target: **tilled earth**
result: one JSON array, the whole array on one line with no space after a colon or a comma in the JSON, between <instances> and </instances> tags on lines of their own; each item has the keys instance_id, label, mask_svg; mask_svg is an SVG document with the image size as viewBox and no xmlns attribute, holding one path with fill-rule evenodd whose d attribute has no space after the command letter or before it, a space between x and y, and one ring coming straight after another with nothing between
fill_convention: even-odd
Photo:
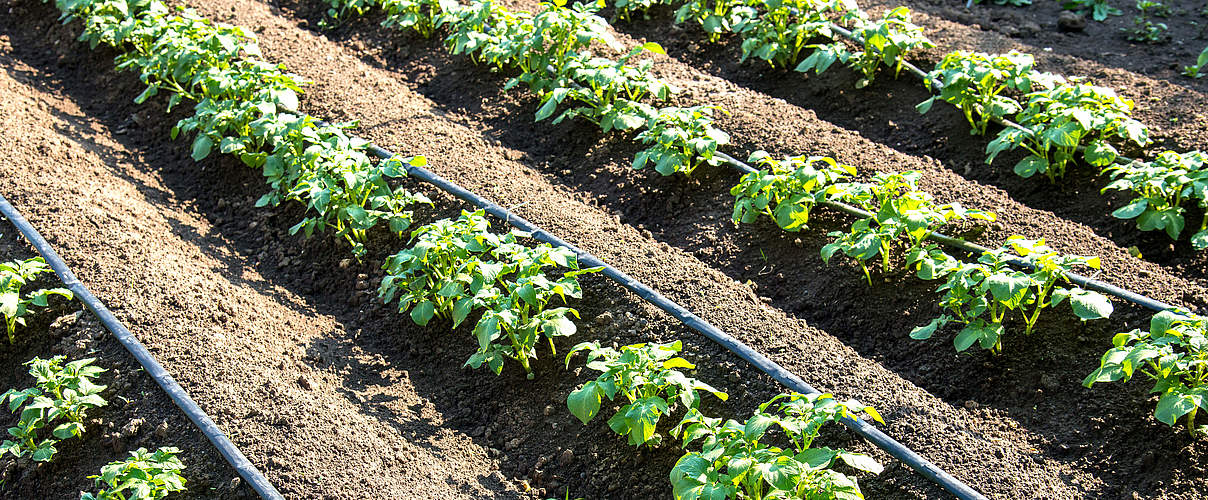
<instances>
[{"instance_id":1,"label":"tilled earth","mask_svg":"<svg viewBox=\"0 0 1208 500\"><path fill-rule=\"evenodd\" d=\"M419 327L374 299L379 261L405 244L382 234L362 263L331 239L288 236L300 208L256 209L253 202L264 191L259 175L226 158L192 163L185 140L171 141L166 132L181 113L165 114L161 102L137 107L129 101L141 91L135 75L115 73L111 53L75 43L76 25L59 26L55 9L32 0L0 3L0 119L4 120L0 189L51 241L88 286L111 306L243 451L290 498L547 498L665 498L676 447L634 450L612 435L602 421L584 427L565 410L565 395L591 374L566 375L554 355L541 359L534 382L508 369L501 377L460 368L475 346L468 332ZM692 181L628 169L635 145L620 136L601 137L589 125L532 123L532 96L500 90L507 77L446 54L440 43L384 31L371 16L324 34L313 29L325 8L316 2L274 4L207 0L188 4L212 19L254 28L268 57L313 81L302 101L307 112L335 120L360 119L360 133L393 151L426 155L434 171L494 200L651 285L826 391L875 405L886 418L885 431L959 478L994 498L1193 498L1205 487L1204 445L1153 420L1144 383L1080 387L1115 333L1147 322L1148 313L1118 302L1112 320L1082 324L1052 313L1033 336L1007 338L1004 356L953 353L948 336L917 343L906 334L935 315L933 284L900 275L878 276L870 288L856 267L822 264L817 252L840 216L823 213L812 230L789 236L766 224L738 228L729 222L733 172L706 168ZM718 103L733 113L718 122L735 140L728 153L827 154L867 171L922 170L924 187L942 200L995 211L1001 218L978 238L989 245L1015 233L1044 238L1064 252L1102 256L1105 280L1194 308L1208 305L1203 256L1131 228L1107 215L1119 198L1097 194L1102 179L1080 178L1058 191L1041 181L1015 179L1008 166L981 167L979 138L969 138L959 114L938 109L920 118L912 109L924 94L915 81L886 79L858 92L843 71L813 79L737 63L737 47L708 45L694 30L669 28L666 12L618 28L625 43L655 40L669 49L655 64L660 75L685 89L678 103ZM699 376L731 394L729 403L707 402L714 413L741 419L780 388L744 363L613 284L595 275L586 279L581 334L558 345L560 352L586 338L622 343L682 339ZM1042 59L1051 71L1090 74L1129 93L1145 87L1158 99L1138 101L1138 114L1167 142L1185 149L1203 144L1205 88L1164 71L1102 65L1083 52L1061 50ZM153 433L162 420L180 428L169 440L131 436L126 441L188 448L195 495L233 496L230 470L147 379L139 407L96 415L117 430L140 417ZM5 495L75 497L116 446L109 430L91 434L63 454L60 478L6 469ZM871 453L888 465L884 474L860 479L870 498L942 497L942 491L842 429L826 433L825 443ZM1021 40L955 23L926 5L919 19L942 47L1005 50ZM38 353L98 349L128 372L131 364L84 314L76 320L99 347L76 347L49 324L28 329L51 338L5 354L13 366ZM417 214L422 223L469 208L418 183L438 207ZM1128 256L1136 244L1149 260Z\"/></svg>"}]
</instances>

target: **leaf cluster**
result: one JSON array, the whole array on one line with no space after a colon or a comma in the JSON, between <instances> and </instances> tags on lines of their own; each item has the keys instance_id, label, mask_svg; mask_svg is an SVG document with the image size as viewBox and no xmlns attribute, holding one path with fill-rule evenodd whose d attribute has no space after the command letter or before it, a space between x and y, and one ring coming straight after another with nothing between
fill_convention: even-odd
<instances>
[{"instance_id":1,"label":"leaf cluster","mask_svg":"<svg viewBox=\"0 0 1208 500\"><path fill-rule=\"evenodd\" d=\"M1064 0L1061 5L1063 9L1081 13L1090 12L1093 19L1100 22L1105 21L1109 15L1114 16L1123 15L1123 11L1108 4L1106 0Z\"/></svg>"},{"instance_id":2,"label":"leaf cluster","mask_svg":"<svg viewBox=\"0 0 1208 500\"><path fill-rule=\"evenodd\" d=\"M822 498L855 499L863 498L856 479L831 468L839 461L857 470L878 474L883 467L867 455L811 445L825 424L864 413L878 422L883 421L873 408L851 401L840 404L830 394L808 395L793 393L779 395L764 403L744 422L707 417L693 410L679 426L685 448L698 441L699 451L689 452L678 460L670 475L675 498L684 500L741 498L746 499L787 499ZM784 447L773 444L774 434L781 434Z\"/></svg>"},{"instance_id":3,"label":"leaf cluster","mask_svg":"<svg viewBox=\"0 0 1208 500\"><path fill-rule=\"evenodd\" d=\"M729 144L730 138L728 134L713 126L714 111L725 111L716 106L693 106L689 107L665 107L649 118L645 129L635 138L649 147L637 153L632 165L637 170L653 165L655 171L665 176L680 173L690 176L696 168L703 164L718 165L723 161L715 154L719 146Z\"/></svg>"},{"instance_id":4,"label":"leaf cluster","mask_svg":"<svg viewBox=\"0 0 1208 500\"><path fill-rule=\"evenodd\" d=\"M0 312L4 317L10 344L15 341L16 327L26 325L26 318L33 314L31 307L47 307L49 296L60 296L72 301L73 295L71 291L63 288L41 289L22 294L22 288L41 275L53 272L42 257L36 257L25 260L0 263Z\"/></svg>"},{"instance_id":5,"label":"leaf cluster","mask_svg":"<svg viewBox=\"0 0 1208 500\"><path fill-rule=\"evenodd\" d=\"M920 278L946 280L936 291L944 292L939 304L946 311L926 325L914 329L909 336L915 339L928 339L939 329L951 323L963 325L954 340L955 349L963 351L974 345L998 354L1002 349L1002 337L1005 333L1004 323L1010 313L1015 312L1025 323L1025 335L1032 332L1042 311L1068 301L1074 314L1083 321L1109 317L1113 310L1111 302L1102 294L1070 285L1068 275L1079 267L1099 269L1100 258L1061 254L1044 244L1044 240L1030 240L1020 236L1011 236L1003 247L985 252L976 263L963 262L937 252L915 255L915 264L920 266ZM1030 272L1017 270L1009 264L1016 259L1030 268Z\"/></svg>"},{"instance_id":6,"label":"leaf cluster","mask_svg":"<svg viewBox=\"0 0 1208 500\"><path fill-rule=\"evenodd\" d=\"M415 324L426 325L434 318L450 319L454 329L476 312L482 312L473 331L479 347L465 364L476 369L484 364L497 374L501 373L504 360L510 358L517 360L531 379L532 373L528 360L536 358L536 345L543 338L549 341L550 349L554 350L553 337L574 335L576 327L570 317L579 315L575 308L551 306L551 301L582 297L582 291L576 276L599 269L579 269L576 256L566 248L547 245L528 246L518 242L528 234L515 230L502 234L492 233L482 210L464 213L456 220L445 219L417 228L412 234L412 246L388 258L383 267L387 272L379 287L379 295L386 303L398 301L400 312L408 312ZM553 277L553 268L563 269L561 276Z\"/></svg>"},{"instance_id":7,"label":"leaf cluster","mask_svg":"<svg viewBox=\"0 0 1208 500\"><path fill-rule=\"evenodd\" d=\"M61 440L81 436L85 429L83 423L87 410L108 404L99 394L107 387L93 383L92 379L106 370L92 365L94 358L82 359L64 364L64 356L56 356L50 359L34 358L24 364L30 366L29 373L35 380L35 386L21 390L10 389L0 396L0 404L7 400L9 410L20 414L17 425L8 429L8 434L15 440L4 440L0 445L0 454L9 454L18 458L28 456L34 461L49 462L57 452L56 444ZM43 437L41 430L48 427L52 429L49 436Z\"/></svg>"},{"instance_id":8,"label":"leaf cluster","mask_svg":"<svg viewBox=\"0 0 1208 500\"><path fill-rule=\"evenodd\" d=\"M173 447L162 447L151 453L143 447L129 453L131 457L121 461L114 461L102 467L100 475L90 476L98 487L103 487L95 494L86 492L81 494L80 500L156 500L164 498L174 492L186 491L186 480L181 474L185 466L176 455L181 451Z\"/></svg>"},{"instance_id":9,"label":"leaf cluster","mask_svg":"<svg viewBox=\"0 0 1208 500\"><path fill-rule=\"evenodd\" d=\"M959 50L947 54L926 77L927 88L940 93L916 106L920 113L927 113L936 99L948 102L960 108L973 128L971 134L984 135L991 120L1004 118L1020 112L1024 108L1014 96L1029 93L1039 88L1050 89L1065 81L1061 77L1035 70L1033 55L1012 51L1005 54L991 54Z\"/></svg>"},{"instance_id":10,"label":"leaf cluster","mask_svg":"<svg viewBox=\"0 0 1208 500\"><path fill-rule=\"evenodd\" d=\"M1185 202L1195 199L1200 209L1208 209L1208 155L1198 150L1182 154L1172 151L1163 151L1151 162L1136 161L1123 165L1115 165L1103 171L1115 179L1102 190L1130 191L1134 198L1126 205L1114 211L1112 216L1122 219L1135 219L1137 228L1143 231L1164 230L1169 237L1177 240L1185 227ZM1208 249L1208 213L1199 229L1191 238L1192 246L1199 250Z\"/></svg>"},{"instance_id":11,"label":"leaf cluster","mask_svg":"<svg viewBox=\"0 0 1208 500\"><path fill-rule=\"evenodd\" d=\"M609 427L619 435L626 436L630 445L639 446L645 444L658 445L662 438L655 431L661 417L670 413L678 406L689 412L698 408L700 403L699 391L709 392L724 401L729 397L704 382L686 376L679 370L694 370L695 365L676 355L682 350L682 343L677 341L669 344L636 344L623 346L619 348L603 347L597 342L582 343L571 349L566 358L566 365L569 369L571 358L580 351L587 351L586 366L601 373L596 380L588 382L570 394L567 400L568 409L585 425L600 412L602 401L606 398L612 402L620 394L627 401L608 422Z\"/></svg>"},{"instance_id":12,"label":"leaf cluster","mask_svg":"<svg viewBox=\"0 0 1208 500\"><path fill-rule=\"evenodd\" d=\"M931 250L935 246L926 243L927 238L947 224L957 221L972 220L994 221L995 214L975 209L968 209L957 203L938 204L931 194L919 190L917 183L922 174L916 170L899 173L876 173L869 182L848 182L835 184L827 188L826 195L828 200L848 203L873 214L869 217L857 220L847 232L835 231L828 235L835 240L821 248L821 258L827 263L839 251L858 262L871 286L871 277L866 261L881 256L882 272L890 272L892 255L898 254L907 257Z\"/></svg>"},{"instance_id":13,"label":"leaf cluster","mask_svg":"<svg viewBox=\"0 0 1208 500\"><path fill-rule=\"evenodd\" d=\"M754 223L761 214L768 215L781 229L796 233L807 226L811 212L816 205L826 201L828 190L832 185L856 175L855 167L839 163L831 157L811 156L796 156L777 159L762 151L757 151L750 156L748 161L759 166L761 170L744 175L730 193L736 198L731 220L737 223Z\"/></svg>"},{"instance_id":14,"label":"leaf cluster","mask_svg":"<svg viewBox=\"0 0 1208 500\"><path fill-rule=\"evenodd\" d=\"M1115 335L1113 339L1114 347L1104 354L1098 367L1082 381L1087 388L1101 382L1129 381L1138 372L1155 382L1151 392L1160 396L1153 416L1170 427L1183 417L1190 435L1203 435L1208 429L1195 423L1199 409L1208 410L1208 319L1186 311L1169 310L1158 313L1152 317L1148 329L1137 329Z\"/></svg>"},{"instance_id":15,"label":"leaf cluster","mask_svg":"<svg viewBox=\"0 0 1208 500\"><path fill-rule=\"evenodd\" d=\"M382 223L401 236L411 223L410 205L430 203L424 196L390 186L388 180L406 174L399 161L373 163L365 153L366 143L344 133L350 124L328 125L298 111L298 94L305 82L278 65L264 62L254 36L240 28L211 22L186 9L171 10L157 0L128 4L122 0L78 0L60 3L67 17L85 21L84 39L93 45L106 44L118 49L117 68L137 72L147 87L135 100L139 104L167 89L169 109L186 100L195 102L194 115L178 122L171 135L193 134L192 157L199 162L216 150L237 157L248 166L262 170L272 190L257 202L261 207L292 199L308 206L307 216L290 230L308 235L328 227L348 241L357 257L363 255L368 230ZM400 160L418 166L425 162L419 157Z\"/></svg>"},{"instance_id":16,"label":"leaf cluster","mask_svg":"<svg viewBox=\"0 0 1208 500\"><path fill-rule=\"evenodd\" d=\"M986 147L988 165L1000 153L1022 147L1030 154L1015 165L1014 171L1025 179L1039 173L1045 174L1053 183L1063 178L1068 164L1076 158L1079 148L1083 147L1081 157L1090 165L1103 168L1111 165L1120 154L1112 142L1127 143L1143 146L1150 143L1148 128L1131 117L1133 102L1118 96L1113 89L1080 83L1076 78L1069 83L1029 93L1026 107L1015 118L1021 128L1005 127Z\"/></svg>"}]
</instances>

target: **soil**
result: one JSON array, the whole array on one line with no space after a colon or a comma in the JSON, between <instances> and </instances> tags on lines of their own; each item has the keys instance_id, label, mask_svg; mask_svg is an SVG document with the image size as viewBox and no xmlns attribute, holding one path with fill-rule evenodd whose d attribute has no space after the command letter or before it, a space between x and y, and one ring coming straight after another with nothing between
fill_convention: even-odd
<instances>
[{"instance_id":1,"label":"soil","mask_svg":"<svg viewBox=\"0 0 1208 500\"><path fill-rule=\"evenodd\" d=\"M53 8L28 0L0 5L0 62L5 69L1 115L11 133L2 137L4 194L40 229L93 291L110 305L250 459L288 498L509 498L526 497L655 498L670 496L665 474L679 455L673 445L634 451L598 421L584 427L564 410L564 396L591 375L561 376L556 355L541 358L534 382L509 369L498 377L460 368L474 347L468 332L419 327L374 299L379 261L403 243L379 234L363 262L348 260L346 249L330 239L288 236L299 207L254 208L263 188L258 174L222 157L193 164L184 141L168 141L166 131L181 114L165 115L162 102L136 107L129 100L141 90L135 75L115 73L109 51L90 52L74 41L75 25L60 26ZM934 315L932 284L901 275L877 276L872 287L848 264L823 265L817 253L839 216L823 213L812 230L788 235L765 223L739 228L728 222L733 172L707 167L691 182L628 169L635 146L618 135L602 137L586 124L532 124L532 96L500 90L506 78L446 53L439 43L380 30L371 16L325 34L313 30L324 9L318 3L190 2L206 17L254 28L267 57L314 81L302 102L307 112L335 120L360 119L360 133L390 150L427 155L433 170L513 210L641 280L823 389L876 406L886 418L885 432L993 498L1192 498L1205 487L1204 444L1155 421L1144 383L1080 388L1115 332L1145 323L1148 313L1118 302L1113 320L1083 324L1050 314L1032 337L1008 337L1004 356L953 353L946 338L916 343L906 335ZM1129 236L1128 227L1103 215L1115 198L1097 195L1099 179L1077 178L1057 197L1044 185L978 166L981 146L953 113L914 114L921 91L904 77L855 92L843 72L808 79L737 64L737 47L705 44L696 32L668 27L666 12L621 28L627 44L653 39L669 49L656 65L659 74L685 89L680 103L718 103L733 113L718 123L735 138L729 153L830 154L865 171L920 170L925 188L944 200L996 211L1001 220L981 233L980 242L996 242L1015 232L1044 238L1065 252L1102 256L1106 280L1193 308L1208 305L1202 256L1147 236ZM736 418L781 389L766 377L613 284L595 275L584 280L583 333L557 347L592 338L619 343L682 339L699 376L732 395L727 403L708 402L713 412ZM826 433L824 443L870 453L888 465L885 473L860 480L870 498L943 497L936 487L842 429ZM1189 116L1204 93L1134 69L1106 68L1156 88L1169 110ZM1002 36L924 15L956 44L991 44ZM221 485L231 474L203 453L185 459L206 473L196 484ZM465 207L419 184L437 203L419 222L448 216ZM1162 129L1164 139L1201 144L1203 131L1185 123ZM40 487L32 477L7 483L18 492ZM1143 246L1146 261L1128 256L1131 245ZM118 425L132 416L99 416Z\"/></svg>"}]
</instances>

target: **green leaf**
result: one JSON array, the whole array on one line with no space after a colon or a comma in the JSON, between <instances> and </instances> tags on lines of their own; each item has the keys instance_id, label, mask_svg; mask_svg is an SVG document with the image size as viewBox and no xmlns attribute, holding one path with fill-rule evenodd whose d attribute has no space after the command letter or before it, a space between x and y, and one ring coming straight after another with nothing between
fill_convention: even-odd
<instances>
[{"instance_id":1,"label":"green leaf","mask_svg":"<svg viewBox=\"0 0 1208 500\"><path fill-rule=\"evenodd\" d=\"M1145 212L1149 205L1149 202L1147 198L1142 198L1131 203L1112 212L1113 217L1121 219L1133 219Z\"/></svg>"},{"instance_id":2,"label":"green leaf","mask_svg":"<svg viewBox=\"0 0 1208 500\"><path fill-rule=\"evenodd\" d=\"M575 416L585 425L597 415L601 405L601 396L596 382L592 381L585 384L580 388L572 392L567 399L568 410Z\"/></svg>"},{"instance_id":3,"label":"green leaf","mask_svg":"<svg viewBox=\"0 0 1208 500\"><path fill-rule=\"evenodd\" d=\"M1014 168L1014 172L1018 175L1025 178L1029 178L1038 173L1042 173L1047 171L1049 164L1048 160L1038 156L1033 155L1029 155L1017 163Z\"/></svg>"},{"instance_id":4,"label":"green leaf","mask_svg":"<svg viewBox=\"0 0 1208 500\"><path fill-rule=\"evenodd\" d=\"M433 317L435 313L435 306L430 300L423 300L414 306L410 312L410 316L417 325L426 326Z\"/></svg>"},{"instance_id":5,"label":"green leaf","mask_svg":"<svg viewBox=\"0 0 1208 500\"><path fill-rule=\"evenodd\" d=\"M201 161L209 155L213 146L213 142L208 136L201 134L196 137L192 146L192 158L196 161Z\"/></svg>"},{"instance_id":6,"label":"green leaf","mask_svg":"<svg viewBox=\"0 0 1208 500\"><path fill-rule=\"evenodd\" d=\"M1109 317L1113 311L1113 306L1108 298L1096 292L1084 290L1080 288L1076 288L1072 290L1069 298L1073 310L1076 315L1083 320L1100 319Z\"/></svg>"},{"instance_id":7,"label":"green leaf","mask_svg":"<svg viewBox=\"0 0 1208 500\"><path fill-rule=\"evenodd\" d=\"M857 453L839 452L838 457L846 464L856 469L874 474L880 474L883 470L883 466L873 458L867 455Z\"/></svg>"}]
</instances>

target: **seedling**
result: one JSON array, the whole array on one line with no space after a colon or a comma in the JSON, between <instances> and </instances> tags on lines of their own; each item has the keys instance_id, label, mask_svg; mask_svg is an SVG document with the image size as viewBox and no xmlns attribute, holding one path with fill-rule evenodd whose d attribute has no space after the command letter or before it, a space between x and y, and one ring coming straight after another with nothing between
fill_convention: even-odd
<instances>
[{"instance_id":1,"label":"seedling","mask_svg":"<svg viewBox=\"0 0 1208 500\"><path fill-rule=\"evenodd\" d=\"M10 454L17 458L28 456L34 461L49 462L57 452L55 445L61 440L81 436L85 429L83 423L87 410L108 404L99 394L107 387L94 384L92 379L106 370L92 365L93 358L78 360L63 365L64 356L56 356L48 360L35 357L24 364L30 367L29 373L35 380L35 386L19 391L11 389L0 396L0 403L7 401L10 411L16 412L20 408L18 426L9 428L8 432L15 440L6 440L0 443L0 454ZM41 437L41 429L53 426L50 437Z\"/></svg>"},{"instance_id":2,"label":"seedling","mask_svg":"<svg viewBox=\"0 0 1208 500\"><path fill-rule=\"evenodd\" d=\"M1166 24L1160 22L1156 23L1143 16L1138 16L1134 18L1134 27L1121 29L1126 33L1128 40L1136 42L1155 44L1164 42L1168 40L1167 32L1168 28Z\"/></svg>"},{"instance_id":3,"label":"seedling","mask_svg":"<svg viewBox=\"0 0 1208 500\"><path fill-rule=\"evenodd\" d=\"M22 288L41 275L53 272L42 257L35 257L22 261L15 261L0 263L0 312L5 318L9 343L15 342L15 333L17 326L25 326L27 317L33 314L32 307L48 307L50 296L60 296L72 301L73 297L72 291L62 288L42 289L22 294Z\"/></svg>"},{"instance_id":4,"label":"seedling","mask_svg":"<svg viewBox=\"0 0 1208 500\"><path fill-rule=\"evenodd\" d=\"M1203 436L1208 430L1205 426L1195 424L1199 409L1208 409L1208 319L1186 311L1171 310L1158 313L1152 317L1148 330L1137 329L1113 336L1113 347L1101 358L1101 365L1084 379L1083 384L1088 388L1099 382L1129 381L1138 372L1155 381L1151 392L1160 395L1154 414L1159 421L1171 426L1184 417L1188 432L1193 436Z\"/></svg>"},{"instance_id":5,"label":"seedling","mask_svg":"<svg viewBox=\"0 0 1208 500\"><path fill-rule=\"evenodd\" d=\"M799 64L801 54L811 40L819 38L832 39L836 38L830 16L842 16L857 10L852 2L845 0L781 0L766 3L766 10L758 11L752 8L752 14L739 17L732 28L742 37L742 62L753 56L768 62L773 67L789 68Z\"/></svg>"},{"instance_id":6,"label":"seedling","mask_svg":"<svg viewBox=\"0 0 1208 500\"><path fill-rule=\"evenodd\" d=\"M656 445L662 441L656 430L659 420L679 406L689 411L699 408L700 399L698 391L709 392L724 401L728 396L705 383L686 376L680 370L695 370L695 365L676 355L683 349L680 341L668 344L634 344L615 349L601 346L597 341L576 345L567 355L565 365L569 368L571 358L579 351L587 351L586 367L603 372L596 380L588 382L570 394L567 400L568 409L585 425L599 413L603 399L614 400L619 393L627 401L608 422L611 429L619 435L627 436L629 444L636 446L647 444Z\"/></svg>"},{"instance_id":7,"label":"seedling","mask_svg":"<svg viewBox=\"0 0 1208 500\"><path fill-rule=\"evenodd\" d=\"M697 22L708 35L711 42L716 42L720 40L723 34L732 33L734 25L739 22L741 13L746 13L750 11L743 8L745 3L741 0L688 0L675 12L675 23L683 23L688 21Z\"/></svg>"},{"instance_id":8,"label":"seedling","mask_svg":"<svg viewBox=\"0 0 1208 500\"><path fill-rule=\"evenodd\" d=\"M707 417L693 410L674 432L681 435L685 447L700 440L700 451L689 452L678 460L670 475L675 498L687 500L708 499L843 498L851 499L863 498L856 479L831 469L838 461L860 471L879 474L884 468L869 456L825 447L813 447L813 442L824 425L864 413L878 422L884 423L874 408L853 401L838 403L830 394L808 395L780 394L764 404L745 422ZM779 429L789 444L787 448L771 445L772 429Z\"/></svg>"},{"instance_id":9,"label":"seedling","mask_svg":"<svg viewBox=\"0 0 1208 500\"><path fill-rule=\"evenodd\" d=\"M877 173L869 183L854 182L835 184L827 189L827 199L852 204L874 214L872 217L856 221L848 232L836 231L829 234L835 240L822 248L821 257L827 264L838 251L857 261L871 286L871 274L865 262L880 255L882 272L887 273L891 270L891 258L896 252L894 247L899 245L903 256L914 255L923 249L927 238L948 223L963 220L995 220L995 214L974 209L966 209L958 203L937 204L929 193L922 192L916 187L921 172L910 171L902 173Z\"/></svg>"},{"instance_id":10,"label":"seedling","mask_svg":"<svg viewBox=\"0 0 1208 500\"><path fill-rule=\"evenodd\" d=\"M1196 64L1184 67L1184 75L1195 78L1200 78L1208 74L1208 46L1198 56Z\"/></svg>"},{"instance_id":11,"label":"seedling","mask_svg":"<svg viewBox=\"0 0 1208 500\"><path fill-rule=\"evenodd\" d=\"M102 467L100 475L89 476L101 490L95 494L85 492L81 494L80 500L156 500L167 497L170 493L186 491L186 479L180 474L186 466L175 456L181 451L173 447L162 447L152 453L142 447L130 453L131 457L121 461L112 462Z\"/></svg>"}]
</instances>

